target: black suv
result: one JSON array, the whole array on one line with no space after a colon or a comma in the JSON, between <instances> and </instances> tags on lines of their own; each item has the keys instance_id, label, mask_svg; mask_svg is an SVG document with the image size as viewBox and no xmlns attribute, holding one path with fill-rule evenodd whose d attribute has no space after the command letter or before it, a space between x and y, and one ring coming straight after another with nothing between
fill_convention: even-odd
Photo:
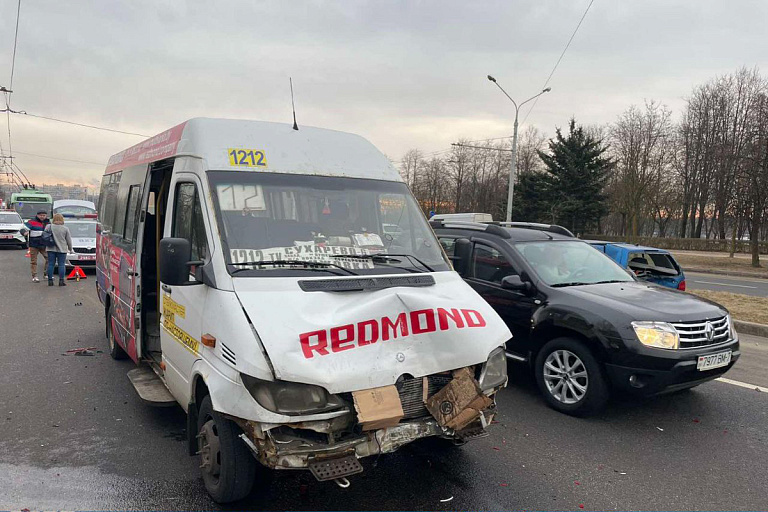
<instances>
[{"instance_id":1,"label":"black suv","mask_svg":"<svg viewBox=\"0 0 768 512\"><path fill-rule=\"evenodd\" d=\"M611 388L649 395L687 389L720 376L733 366L740 354L738 338L726 309L715 303L681 292L638 281L612 260L585 242L567 235L568 231L558 226L503 227L499 225L466 222L432 221L431 225L458 272L497 312L506 322L514 336L507 344L507 358L532 365L537 383L548 404L558 410L569 414L582 415L597 411L605 405Z\"/></svg>"}]
</instances>

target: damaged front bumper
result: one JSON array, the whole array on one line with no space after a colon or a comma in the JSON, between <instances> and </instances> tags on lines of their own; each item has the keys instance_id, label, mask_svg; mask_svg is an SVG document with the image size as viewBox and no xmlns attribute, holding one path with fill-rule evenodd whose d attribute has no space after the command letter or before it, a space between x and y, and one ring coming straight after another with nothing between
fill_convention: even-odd
<instances>
[{"instance_id":1,"label":"damaged front bumper","mask_svg":"<svg viewBox=\"0 0 768 512\"><path fill-rule=\"evenodd\" d=\"M429 417L404 421L394 426L337 438L333 434L333 425L344 417L331 420L288 425L277 425L267 430L262 429L268 426L249 421L244 423L244 432L241 436L262 464L273 469L308 469L312 464L353 455L358 459L369 456L394 452L403 446L419 439L436 436L452 440L460 444L472 438L486 436L485 428L492 420L495 407L481 413L476 422L459 432L439 425L436 419Z\"/></svg>"},{"instance_id":2,"label":"damaged front bumper","mask_svg":"<svg viewBox=\"0 0 768 512\"><path fill-rule=\"evenodd\" d=\"M357 459L374 455L390 453L416 440L431 437L440 437L460 445L470 439L487 435L486 428L492 421L496 411L495 394L501 386L482 393L468 368L453 372L453 379L441 389L427 396L426 378L422 387L422 379L417 379L416 387L424 389L424 407L419 417L407 417L394 424L368 430L360 423L360 416L350 409L347 414L331 419L290 423L264 423L233 418L245 432L240 436L260 463L272 469L310 469L319 480L338 478L363 471ZM402 386L400 396L407 397L406 386ZM410 411L418 410L411 406L404 409ZM318 471L321 466L329 471Z\"/></svg>"}]
</instances>

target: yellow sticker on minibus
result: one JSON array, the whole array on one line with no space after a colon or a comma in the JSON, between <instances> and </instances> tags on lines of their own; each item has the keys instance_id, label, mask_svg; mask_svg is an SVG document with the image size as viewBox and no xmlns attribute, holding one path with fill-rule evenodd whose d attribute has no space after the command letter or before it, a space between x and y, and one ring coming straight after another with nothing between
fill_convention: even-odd
<instances>
[{"instance_id":1,"label":"yellow sticker on minibus","mask_svg":"<svg viewBox=\"0 0 768 512\"><path fill-rule=\"evenodd\" d=\"M229 163L231 166L242 167L267 167L267 162L264 150L237 148L228 148L227 152L229 159Z\"/></svg>"}]
</instances>

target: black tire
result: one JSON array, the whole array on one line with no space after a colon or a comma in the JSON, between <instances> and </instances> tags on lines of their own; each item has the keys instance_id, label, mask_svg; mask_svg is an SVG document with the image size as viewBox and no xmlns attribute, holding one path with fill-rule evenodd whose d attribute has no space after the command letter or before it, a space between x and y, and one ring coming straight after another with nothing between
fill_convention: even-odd
<instances>
[{"instance_id":1,"label":"black tire","mask_svg":"<svg viewBox=\"0 0 768 512\"><path fill-rule=\"evenodd\" d=\"M127 354L123 349L116 341L112 328L113 307L111 304L106 316L106 335L108 343L110 356L116 360L122 360L127 358Z\"/></svg>"},{"instance_id":2,"label":"black tire","mask_svg":"<svg viewBox=\"0 0 768 512\"><path fill-rule=\"evenodd\" d=\"M209 394L201 402L198 414L198 445L200 456L202 477L207 491L216 503L229 503L243 499L251 492L256 476L257 462L244 442L238 437L242 432L238 426L213 410ZM214 436L213 440L208 438Z\"/></svg>"},{"instance_id":3,"label":"black tire","mask_svg":"<svg viewBox=\"0 0 768 512\"><path fill-rule=\"evenodd\" d=\"M536 358L534 370L537 384L548 405L554 409L569 415L582 416L593 414L603 409L609 398L609 391L602 367L585 344L573 338L564 337L551 340L540 350ZM545 365L551 355L550 366L557 367L557 358L564 362L564 368L572 364L571 372L562 372L564 376L548 368L545 376Z\"/></svg>"}]
</instances>

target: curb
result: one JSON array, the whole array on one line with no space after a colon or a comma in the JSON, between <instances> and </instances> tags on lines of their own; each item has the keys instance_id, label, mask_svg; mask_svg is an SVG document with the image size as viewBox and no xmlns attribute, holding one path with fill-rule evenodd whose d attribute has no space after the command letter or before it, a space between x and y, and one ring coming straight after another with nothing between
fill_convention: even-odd
<instances>
[{"instance_id":1,"label":"curb","mask_svg":"<svg viewBox=\"0 0 768 512\"><path fill-rule=\"evenodd\" d=\"M725 271L713 269L694 267L683 267L683 272L688 272L708 274L736 277L750 278L762 280L768 280L768 276L765 276L754 273L737 271Z\"/></svg>"},{"instance_id":2,"label":"curb","mask_svg":"<svg viewBox=\"0 0 768 512\"><path fill-rule=\"evenodd\" d=\"M738 333L742 334L746 334L763 337L768 337L768 325L749 322L733 319L733 324Z\"/></svg>"}]
</instances>

